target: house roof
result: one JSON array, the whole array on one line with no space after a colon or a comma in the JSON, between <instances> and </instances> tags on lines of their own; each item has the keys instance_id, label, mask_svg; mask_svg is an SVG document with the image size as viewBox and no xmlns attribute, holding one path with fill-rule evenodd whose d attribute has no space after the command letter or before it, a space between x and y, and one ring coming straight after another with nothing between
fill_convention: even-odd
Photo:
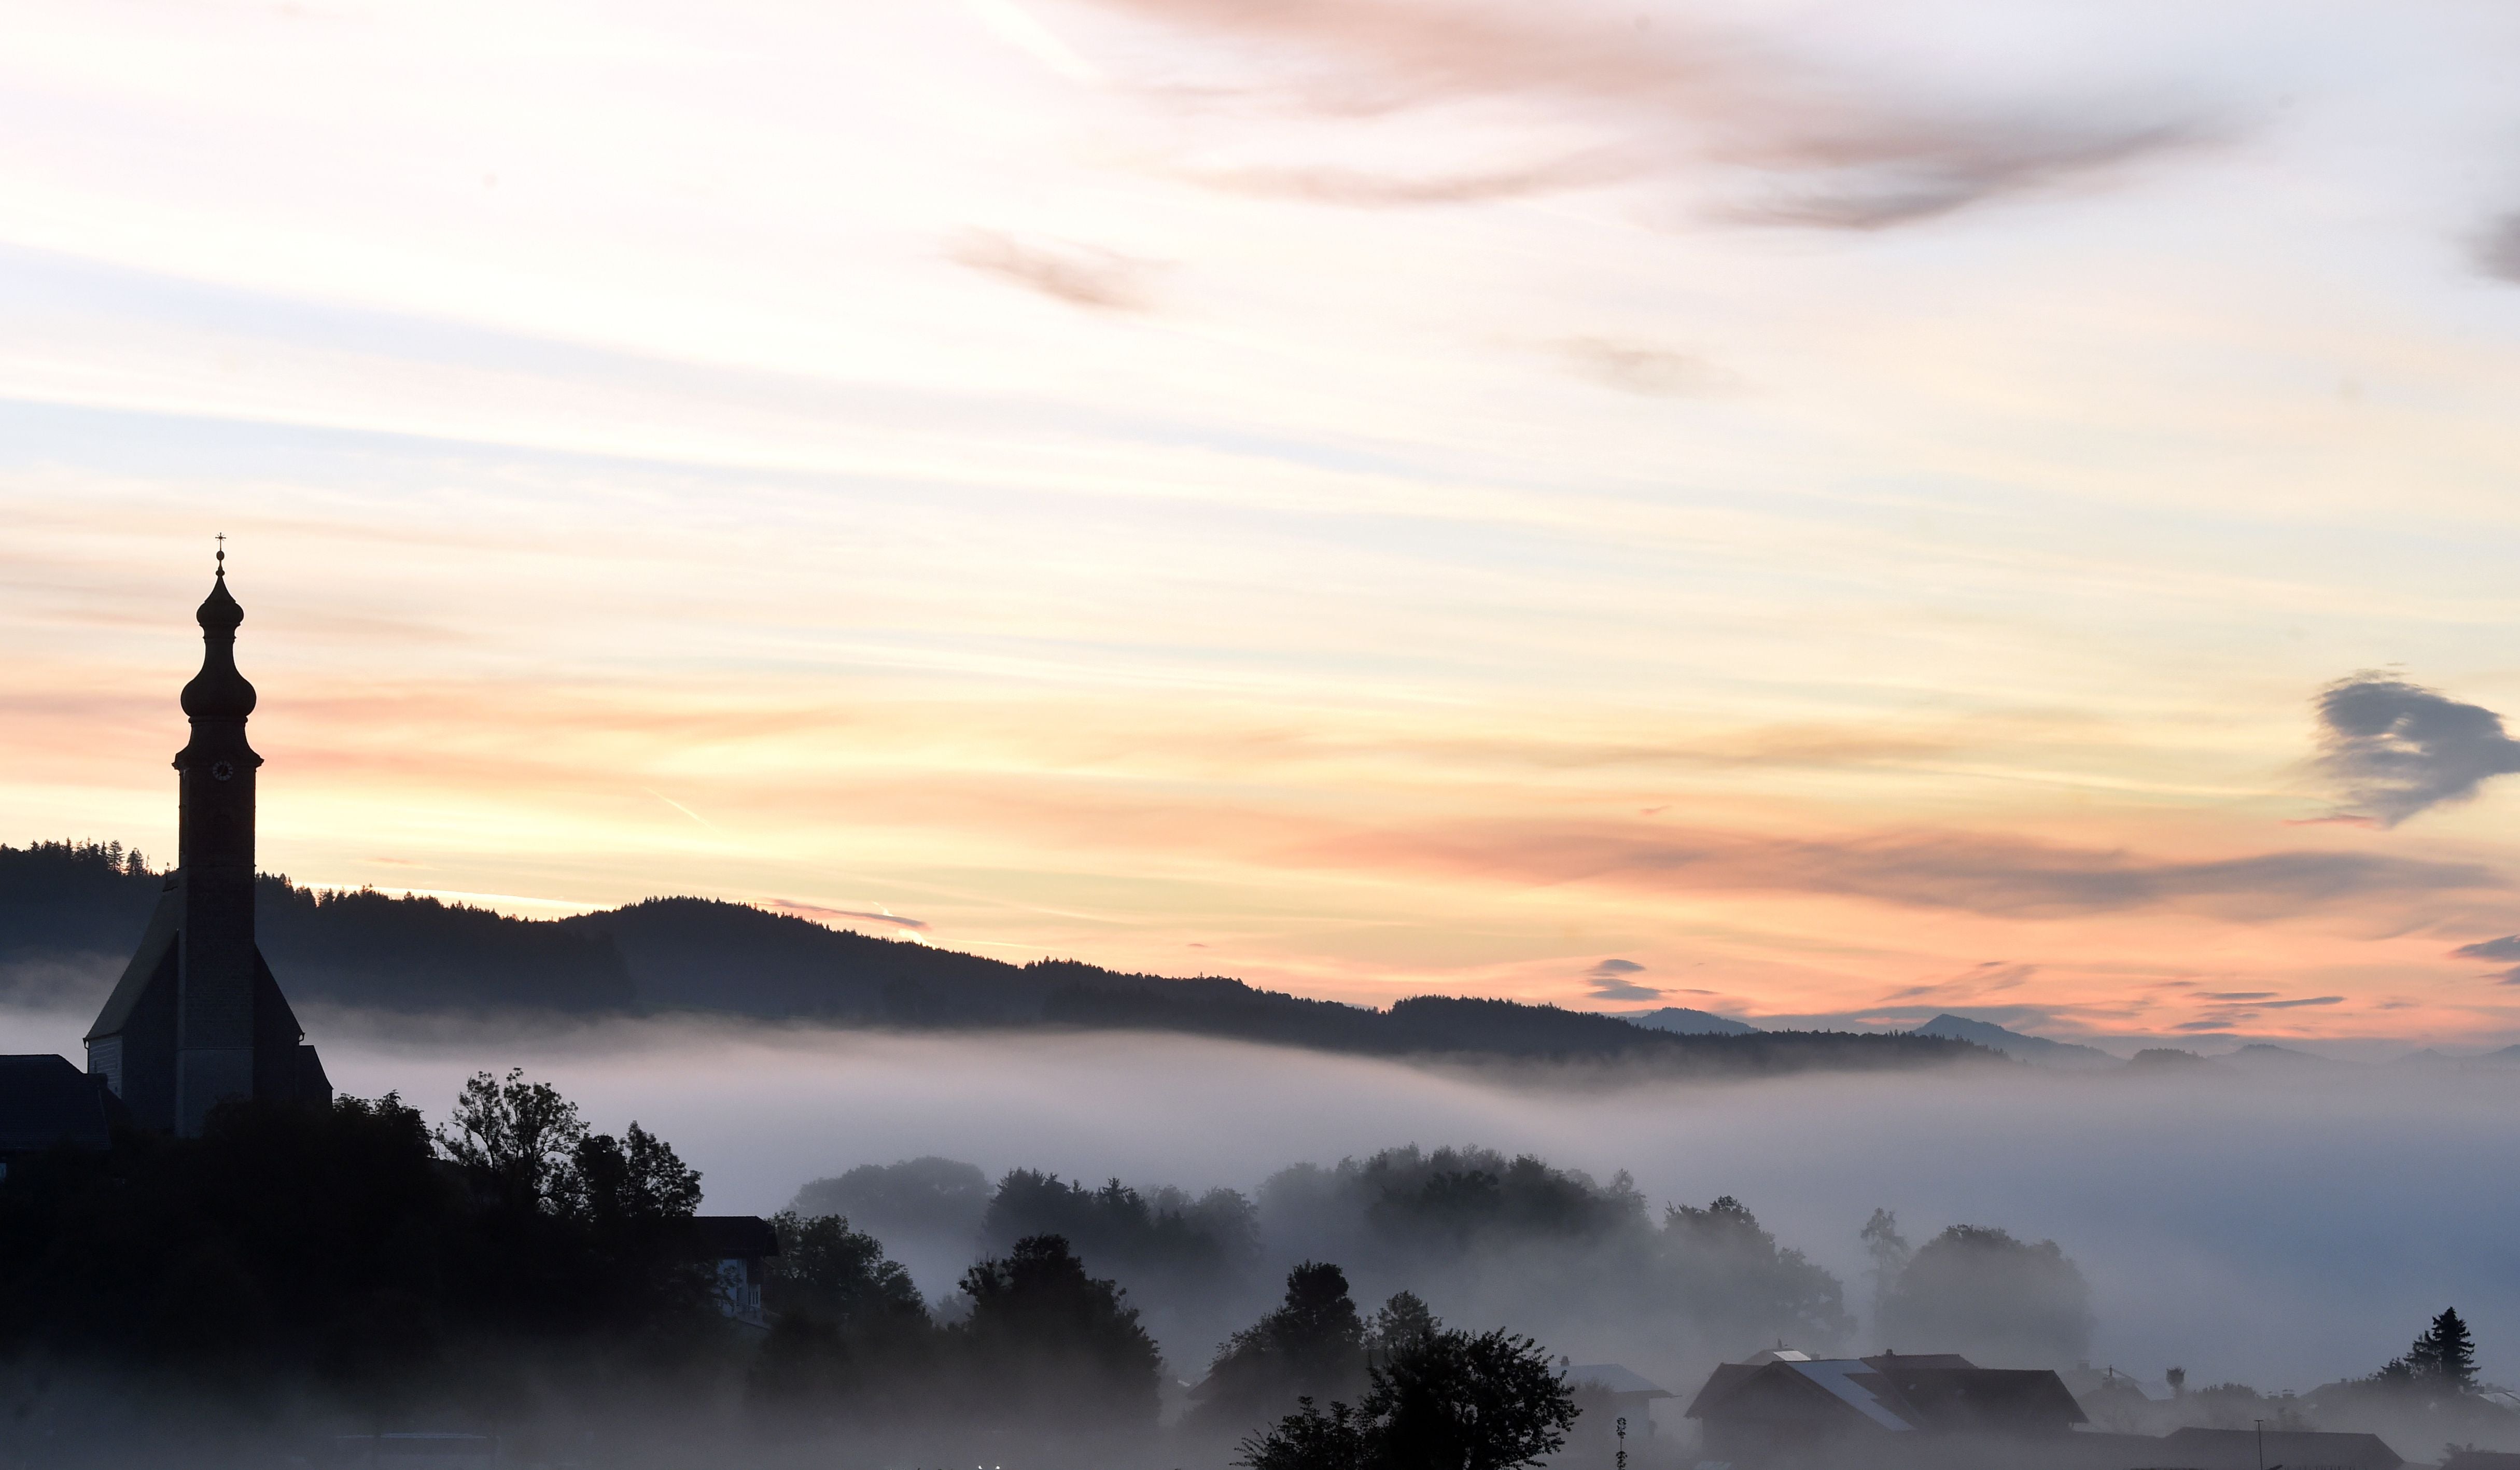
<instances>
[{"instance_id":1,"label":"house roof","mask_svg":"<svg viewBox=\"0 0 2520 1470\"><path fill-rule=\"evenodd\" d=\"M1911 1367L1905 1359L1866 1359L1889 1383L1906 1418L1918 1428L1951 1429L2063 1427L2088 1422L2081 1406L2053 1370L1928 1367Z\"/></svg>"},{"instance_id":2,"label":"house roof","mask_svg":"<svg viewBox=\"0 0 2520 1470\"><path fill-rule=\"evenodd\" d=\"M1958 1369L1979 1371L1992 1371L1978 1368L1968 1359L1959 1354L1903 1354L1888 1352L1863 1360L1876 1366L1896 1365L1908 1368L1934 1369Z\"/></svg>"},{"instance_id":3,"label":"house roof","mask_svg":"<svg viewBox=\"0 0 2520 1470\"><path fill-rule=\"evenodd\" d=\"M1933 1431L2059 1432L2088 1418L2052 1370L1982 1369L1956 1355L1885 1355L1869 1359L1787 1359L1720 1365L1688 1408L1688 1417L1828 1423L1891 1433Z\"/></svg>"},{"instance_id":4,"label":"house roof","mask_svg":"<svg viewBox=\"0 0 2520 1470\"><path fill-rule=\"evenodd\" d=\"M1614 1363L1573 1365L1565 1370L1565 1377L1571 1386L1588 1386L1616 1395L1642 1395L1651 1398L1670 1398L1675 1396L1623 1365Z\"/></svg>"},{"instance_id":5,"label":"house roof","mask_svg":"<svg viewBox=\"0 0 2520 1470\"><path fill-rule=\"evenodd\" d=\"M1880 1393L1883 1382L1862 1359L1810 1359L1776 1363L1769 1371L1794 1374L1822 1387L1832 1397L1877 1426L1897 1433L1916 1428Z\"/></svg>"},{"instance_id":6,"label":"house roof","mask_svg":"<svg viewBox=\"0 0 2520 1470\"><path fill-rule=\"evenodd\" d=\"M1698 1418L1715 1405L1727 1400L1749 1377L1764 1367L1766 1363L1722 1363L1717 1365L1708 1379L1691 1401L1685 1412L1686 1417Z\"/></svg>"},{"instance_id":7,"label":"house roof","mask_svg":"<svg viewBox=\"0 0 2520 1470\"><path fill-rule=\"evenodd\" d=\"M2284 1466L2286 1470L2395 1470L2406 1462L2375 1434L2267 1430L2263 1434L2264 1464ZM2259 1431L2182 1428L2164 1437L2164 1444L2176 1454L2175 1464L2208 1470L2254 1470L2259 1461Z\"/></svg>"},{"instance_id":8,"label":"house roof","mask_svg":"<svg viewBox=\"0 0 2520 1470\"><path fill-rule=\"evenodd\" d=\"M0 1154L39 1153L60 1144L102 1150L111 1146L111 1106L101 1081L84 1073L57 1053L0 1055Z\"/></svg>"},{"instance_id":9,"label":"house roof","mask_svg":"<svg viewBox=\"0 0 2520 1470\"><path fill-rule=\"evenodd\" d=\"M686 1223L687 1238L694 1260L717 1260L765 1257L780 1254L776 1231L768 1221L756 1216L694 1216Z\"/></svg>"}]
</instances>

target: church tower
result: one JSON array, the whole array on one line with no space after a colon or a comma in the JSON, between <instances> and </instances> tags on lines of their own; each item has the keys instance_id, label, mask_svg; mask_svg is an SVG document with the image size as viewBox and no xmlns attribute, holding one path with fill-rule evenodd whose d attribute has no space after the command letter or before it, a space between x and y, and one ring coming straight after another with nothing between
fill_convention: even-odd
<instances>
[{"instance_id":1,"label":"church tower","mask_svg":"<svg viewBox=\"0 0 2520 1470\"><path fill-rule=\"evenodd\" d=\"M173 763L179 775L179 856L137 951L86 1040L90 1073L102 1076L141 1125L194 1137L216 1103L236 1098L330 1103L331 1085L257 947L254 918L256 773L263 760L248 744L245 728L257 694L235 666L234 644L244 613L225 584L223 548L212 591L196 613L204 641L203 665L180 694L193 734Z\"/></svg>"}]
</instances>

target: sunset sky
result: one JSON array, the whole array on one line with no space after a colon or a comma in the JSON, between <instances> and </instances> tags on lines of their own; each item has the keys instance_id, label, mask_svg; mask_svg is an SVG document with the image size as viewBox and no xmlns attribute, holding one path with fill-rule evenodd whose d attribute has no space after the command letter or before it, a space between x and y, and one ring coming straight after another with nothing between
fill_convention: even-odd
<instances>
[{"instance_id":1,"label":"sunset sky","mask_svg":"<svg viewBox=\"0 0 2520 1470\"><path fill-rule=\"evenodd\" d=\"M1534 3L1413 0L936 0L920 4L21 0L0 49L0 842L89 836L173 852L173 752L215 533L226 532L258 711L264 866L309 883L431 891L541 915L677 892L731 898L1018 961L1050 955L1378 1003L1431 990L1626 1010L1684 1004L1774 1023L1908 1025L1948 1008L2058 1036L2366 1039L2469 1047L2520 1041L2520 750L2494 718L2520 708L2520 12L2504 4ZM2415 722L2337 746L2369 708Z\"/></svg>"}]
</instances>

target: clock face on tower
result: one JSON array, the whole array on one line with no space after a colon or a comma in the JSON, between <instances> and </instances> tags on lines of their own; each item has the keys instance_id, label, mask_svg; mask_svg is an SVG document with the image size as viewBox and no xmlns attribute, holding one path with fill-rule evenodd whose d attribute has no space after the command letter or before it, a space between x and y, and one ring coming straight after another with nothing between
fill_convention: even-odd
<instances>
[{"instance_id":1,"label":"clock face on tower","mask_svg":"<svg viewBox=\"0 0 2520 1470\"><path fill-rule=\"evenodd\" d=\"M235 767L228 761L220 760L211 765L209 773L213 780L221 781L229 780L235 773Z\"/></svg>"}]
</instances>

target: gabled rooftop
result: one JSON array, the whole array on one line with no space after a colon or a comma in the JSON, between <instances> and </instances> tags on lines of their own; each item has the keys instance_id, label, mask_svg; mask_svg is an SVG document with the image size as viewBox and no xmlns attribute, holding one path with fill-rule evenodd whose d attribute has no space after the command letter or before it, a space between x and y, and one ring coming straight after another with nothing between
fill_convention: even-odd
<instances>
[{"instance_id":1,"label":"gabled rooftop","mask_svg":"<svg viewBox=\"0 0 2520 1470\"><path fill-rule=\"evenodd\" d=\"M1922 1431L2022 1433L2060 1432L2088 1418L2053 1370L1981 1368L1957 1355L1884 1355L1864 1359L1811 1359L1799 1354L1770 1352L1747 1363L1721 1364L1688 1408L1688 1417L1800 1424L1899 1434Z\"/></svg>"}]
</instances>

